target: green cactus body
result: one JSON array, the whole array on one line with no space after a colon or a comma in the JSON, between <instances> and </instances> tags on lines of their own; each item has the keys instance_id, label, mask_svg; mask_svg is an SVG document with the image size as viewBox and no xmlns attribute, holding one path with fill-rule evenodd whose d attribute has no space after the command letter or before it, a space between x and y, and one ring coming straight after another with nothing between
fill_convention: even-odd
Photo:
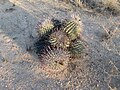
<instances>
[{"instance_id":1,"label":"green cactus body","mask_svg":"<svg viewBox=\"0 0 120 90\"><path fill-rule=\"evenodd\" d=\"M49 35L51 31L54 27L54 25L52 21L48 19L46 20L38 26L38 32L40 36L40 37Z\"/></svg>"},{"instance_id":2,"label":"green cactus body","mask_svg":"<svg viewBox=\"0 0 120 90\"><path fill-rule=\"evenodd\" d=\"M80 30L76 23L73 21L67 21L66 26L65 24L64 32L69 36L70 40L74 40L79 36L80 32Z\"/></svg>"},{"instance_id":3,"label":"green cactus body","mask_svg":"<svg viewBox=\"0 0 120 90\"><path fill-rule=\"evenodd\" d=\"M71 43L70 50L71 54L76 57L79 56L80 56L80 54L84 52L85 48L85 47L82 41L78 40L75 40L75 41Z\"/></svg>"}]
</instances>

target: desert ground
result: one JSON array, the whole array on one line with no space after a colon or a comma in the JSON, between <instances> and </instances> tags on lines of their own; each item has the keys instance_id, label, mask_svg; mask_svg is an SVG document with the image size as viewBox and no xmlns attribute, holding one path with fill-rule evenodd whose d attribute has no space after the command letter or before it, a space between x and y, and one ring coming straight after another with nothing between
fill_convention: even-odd
<instances>
[{"instance_id":1,"label":"desert ground","mask_svg":"<svg viewBox=\"0 0 120 90\"><path fill-rule=\"evenodd\" d=\"M94 11L78 8L76 9L67 3L63 2L59 0L0 0L0 90L120 90L120 15L107 15L110 13L104 14L98 13ZM48 18L55 18L59 20L65 19L65 18L70 16L71 13L76 13L76 12L80 15L83 25L83 30L82 35L87 43L88 47L86 59L82 59L75 62L68 67L69 71L66 76L59 76L59 75L55 77L50 74L46 73L46 71L42 70L39 59L34 51L34 47L32 50L31 48L38 39L38 36L36 28L38 22L44 20Z\"/></svg>"}]
</instances>

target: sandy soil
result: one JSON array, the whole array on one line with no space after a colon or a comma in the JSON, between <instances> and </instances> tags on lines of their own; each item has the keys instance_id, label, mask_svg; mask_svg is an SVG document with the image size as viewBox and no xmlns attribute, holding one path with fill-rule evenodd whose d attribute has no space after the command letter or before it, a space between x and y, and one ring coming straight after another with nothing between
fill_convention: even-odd
<instances>
[{"instance_id":1,"label":"sandy soil","mask_svg":"<svg viewBox=\"0 0 120 90\"><path fill-rule=\"evenodd\" d=\"M49 17L52 18L56 18L60 20L70 16L70 13L74 13L69 5L61 2L61 3L56 0L0 0L0 90L62 90L66 89L71 90L120 90L120 16L112 17L114 16L104 16L100 14L96 13L88 12L77 8L77 13L79 13L81 17L84 27L83 35L85 40L88 44L89 48L88 54L89 58L85 61L86 60L79 60L79 63L73 63L77 68L74 69L72 68L70 73L64 79L60 80L56 78L50 77L41 70L40 64L39 60L34 52L29 50L29 47L33 46L34 42L38 39L38 36L35 28L39 20L43 20ZM110 33L110 37L107 36L107 32Z\"/></svg>"}]
</instances>

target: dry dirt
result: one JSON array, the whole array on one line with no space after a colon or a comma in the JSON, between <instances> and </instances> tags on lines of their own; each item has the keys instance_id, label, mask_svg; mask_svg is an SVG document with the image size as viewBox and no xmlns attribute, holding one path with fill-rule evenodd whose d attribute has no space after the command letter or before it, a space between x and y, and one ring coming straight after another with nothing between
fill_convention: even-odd
<instances>
[{"instance_id":1,"label":"dry dirt","mask_svg":"<svg viewBox=\"0 0 120 90\"><path fill-rule=\"evenodd\" d=\"M120 16L103 15L93 12L85 11L79 8L74 11L71 6L59 1L55 0L0 0L0 90L120 90ZM70 16L70 14L76 12L80 14L84 26L84 30L82 34L89 47L88 48L88 55L86 60L82 59L77 62L70 64L69 70L69 74L64 78L60 80L57 78L49 77L46 73L41 70L39 59L38 59L36 54L30 50L30 48L38 38L38 36L35 28L38 22L45 19L49 17L52 18L56 18L60 20Z\"/></svg>"}]
</instances>

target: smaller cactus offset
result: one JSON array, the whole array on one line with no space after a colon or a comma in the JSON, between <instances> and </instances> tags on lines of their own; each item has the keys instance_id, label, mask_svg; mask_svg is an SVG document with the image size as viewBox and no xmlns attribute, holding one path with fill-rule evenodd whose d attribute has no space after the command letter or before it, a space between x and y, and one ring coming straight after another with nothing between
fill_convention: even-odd
<instances>
[{"instance_id":1,"label":"smaller cactus offset","mask_svg":"<svg viewBox=\"0 0 120 90\"><path fill-rule=\"evenodd\" d=\"M41 37L49 35L54 27L54 26L53 22L49 19L46 19L46 20L40 23L39 23L37 27L39 36Z\"/></svg>"},{"instance_id":2,"label":"smaller cactus offset","mask_svg":"<svg viewBox=\"0 0 120 90\"><path fill-rule=\"evenodd\" d=\"M66 33L70 38L72 40L76 38L78 36L75 34L76 28L76 24L72 21L68 21L64 29L64 33L65 31Z\"/></svg>"},{"instance_id":3,"label":"smaller cactus offset","mask_svg":"<svg viewBox=\"0 0 120 90\"><path fill-rule=\"evenodd\" d=\"M74 40L78 37L80 36L80 32L82 31L82 23L80 18L78 17L80 16L77 16L73 14L74 15L71 15L72 20L66 20L62 23L64 23L64 32L69 36L70 40Z\"/></svg>"},{"instance_id":4,"label":"smaller cactus offset","mask_svg":"<svg viewBox=\"0 0 120 90\"><path fill-rule=\"evenodd\" d=\"M83 42L80 40L77 39L75 40L73 42L72 41L70 46L69 49L71 53L72 57L78 57L82 54L80 53L84 53L85 49L84 42Z\"/></svg>"},{"instance_id":5,"label":"smaller cactus offset","mask_svg":"<svg viewBox=\"0 0 120 90\"><path fill-rule=\"evenodd\" d=\"M55 47L59 47L64 49L68 49L66 48L69 47L70 43L70 39L69 38L62 30L59 30L55 32L50 35L50 37L49 41L51 44L52 45Z\"/></svg>"}]
</instances>

